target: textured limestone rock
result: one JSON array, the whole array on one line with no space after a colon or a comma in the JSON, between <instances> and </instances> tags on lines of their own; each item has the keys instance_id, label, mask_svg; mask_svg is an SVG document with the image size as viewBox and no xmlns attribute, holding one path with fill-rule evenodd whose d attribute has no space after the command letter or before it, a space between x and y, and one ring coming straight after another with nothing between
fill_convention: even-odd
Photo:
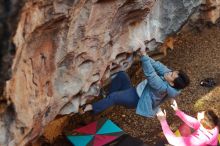
<instances>
[{"instance_id":1,"label":"textured limestone rock","mask_svg":"<svg viewBox=\"0 0 220 146\"><path fill-rule=\"evenodd\" d=\"M3 136L0 137L0 144L23 145L32 140L42 133L44 126L53 119L59 113L66 114L78 111L78 106L91 96L97 95L102 84L109 76L117 71L129 68L132 62L132 53L140 47L136 39L143 41L151 52L169 36L178 31L188 18L199 5L202 0L162 0L158 1L152 0L82 0L62 0L49 0L45 1L41 0L30 0L26 2L21 14L16 33L13 40L17 49L12 68L12 78L7 82L6 89L6 98L11 101L14 109L14 119L10 119L7 125L5 124L6 114L2 117L0 130L7 131L7 138Z\"/></svg>"},{"instance_id":2,"label":"textured limestone rock","mask_svg":"<svg viewBox=\"0 0 220 146\"><path fill-rule=\"evenodd\" d=\"M213 24L216 23L217 19L218 21L220 17L220 0L203 0L200 10L201 10L201 14L200 12L201 17L203 20L212 22Z\"/></svg>"},{"instance_id":3,"label":"textured limestone rock","mask_svg":"<svg viewBox=\"0 0 220 146\"><path fill-rule=\"evenodd\" d=\"M0 49L0 77L1 75L0 82L0 95L4 94L3 93L3 88L5 85L6 80L10 79L11 73L11 72L10 68L12 64L12 60L14 56L15 49L12 43L11 38L11 34L13 34L17 25L18 12L22 5L22 0L21 1L15 0L9 0L5 1L1 0L0 3ZM1 97L0 96L0 101L4 100ZM16 8L15 6L16 4Z\"/></svg>"}]
</instances>

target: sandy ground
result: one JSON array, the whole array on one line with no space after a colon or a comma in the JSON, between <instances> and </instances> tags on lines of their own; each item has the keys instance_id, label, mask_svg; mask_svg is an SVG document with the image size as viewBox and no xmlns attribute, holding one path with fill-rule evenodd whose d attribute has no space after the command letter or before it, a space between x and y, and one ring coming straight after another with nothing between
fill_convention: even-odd
<instances>
[{"instance_id":1,"label":"sandy ground","mask_svg":"<svg viewBox=\"0 0 220 146\"><path fill-rule=\"evenodd\" d=\"M179 108L186 112L188 114L195 116L197 111L208 109L213 109L220 117L220 86L218 85L213 88L206 88L199 85L200 81L201 80L208 77L212 77L218 80L220 76L220 27L215 27L205 28L200 32L195 30L188 32L183 32L179 34L175 43L173 51L169 51L168 56L161 61L169 67L173 69L181 69L185 71L189 74L191 81L190 86L183 90L180 96L176 98ZM101 115L109 118L116 123L127 133L142 140L148 144L155 144L155 142L163 136L159 121L155 118L146 118L136 115L134 110L117 106ZM63 135L68 133L75 128L81 126L82 122L85 123L93 119L88 114L86 114L81 117L78 115L71 116L65 119L61 118L49 125L46 129L44 135L35 145L68 145L65 141L65 139ZM167 118L172 130L175 131L181 123L179 119L174 114L170 106L170 102L168 101L161 106L167 110ZM142 71L141 73L132 75L132 81L135 85L145 78ZM141 66L137 65L137 69Z\"/></svg>"}]
</instances>

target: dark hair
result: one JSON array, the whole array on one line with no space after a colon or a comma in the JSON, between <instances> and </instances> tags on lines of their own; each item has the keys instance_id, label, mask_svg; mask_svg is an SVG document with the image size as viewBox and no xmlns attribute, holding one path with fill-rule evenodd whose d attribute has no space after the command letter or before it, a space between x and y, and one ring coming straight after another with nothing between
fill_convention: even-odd
<instances>
[{"instance_id":1,"label":"dark hair","mask_svg":"<svg viewBox=\"0 0 220 146\"><path fill-rule=\"evenodd\" d=\"M181 70L178 71L178 76L175 80L174 78L173 84L174 83L173 87L177 89L182 89L189 85L190 81L189 78L186 73Z\"/></svg>"},{"instance_id":2,"label":"dark hair","mask_svg":"<svg viewBox=\"0 0 220 146\"><path fill-rule=\"evenodd\" d=\"M202 126L208 129L212 129L216 127L217 125L218 127L218 118L216 114L211 110L206 110L208 111L205 111L204 115L204 119L201 120L201 124L204 125Z\"/></svg>"}]
</instances>

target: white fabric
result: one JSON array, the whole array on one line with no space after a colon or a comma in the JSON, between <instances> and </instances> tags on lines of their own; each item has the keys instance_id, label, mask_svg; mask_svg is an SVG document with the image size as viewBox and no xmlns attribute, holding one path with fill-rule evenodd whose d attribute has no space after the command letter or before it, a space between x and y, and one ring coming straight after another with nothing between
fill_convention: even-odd
<instances>
[{"instance_id":1,"label":"white fabric","mask_svg":"<svg viewBox=\"0 0 220 146\"><path fill-rule=\"evenodd\" d=\"M139 97L141 97L143 91L148 81L147 80L146 78L145 80L144 80L137 85L136 90Z\"/></svg>"}]
</instances>

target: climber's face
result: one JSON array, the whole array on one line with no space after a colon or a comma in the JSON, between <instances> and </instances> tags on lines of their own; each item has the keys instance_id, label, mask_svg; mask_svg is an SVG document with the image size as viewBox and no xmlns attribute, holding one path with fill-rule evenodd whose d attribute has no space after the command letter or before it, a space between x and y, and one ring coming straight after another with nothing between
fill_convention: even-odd
<instances>
[{"instance_id":1,"label":"climber's face","mask_svg":"<svg viewBox=\"0 0 220 146\"><path fill-rule=\"evenodd\" d=\"M173 83L174 81L178 76L179 71L173 71L166 73L164 76L165 80L172 86L175 84Z\"/></svg>"}]
</instances>

